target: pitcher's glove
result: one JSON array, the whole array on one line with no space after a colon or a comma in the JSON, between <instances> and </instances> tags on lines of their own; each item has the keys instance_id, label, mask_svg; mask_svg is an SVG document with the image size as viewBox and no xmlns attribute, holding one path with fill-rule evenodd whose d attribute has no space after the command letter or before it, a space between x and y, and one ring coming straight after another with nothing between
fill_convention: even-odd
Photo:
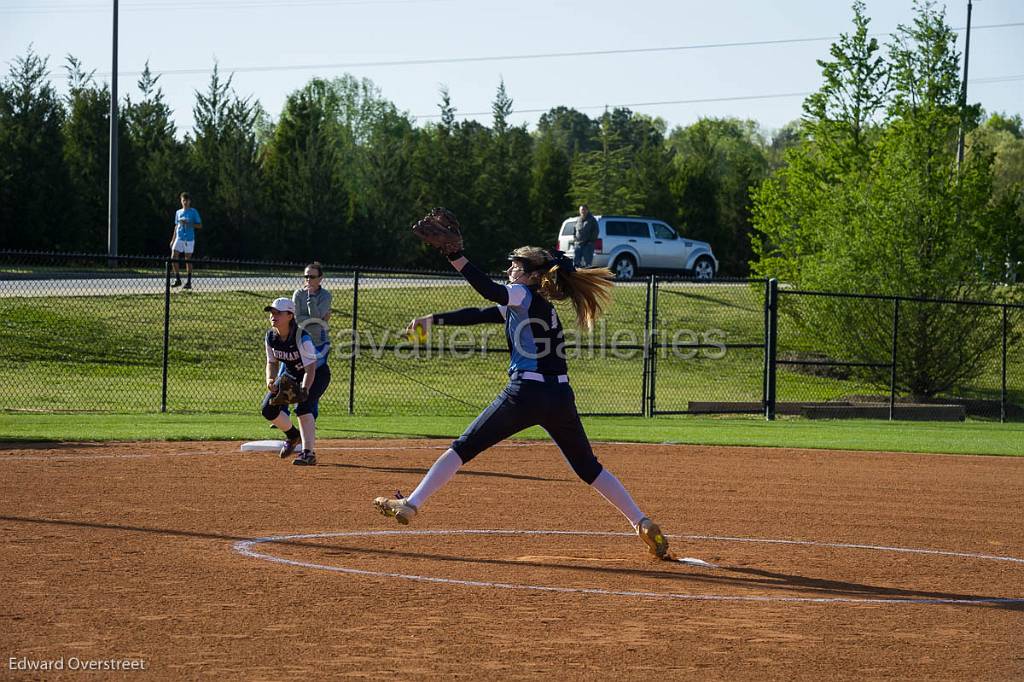
<instances>
[{"instance_id":1,"label":"pitcher's glove","mask_svg":"<svg viewBox=\"0 0 1024 682\"><path fill-rule=\"evenodd\" d=\"M306 390L292 377L286 373L280 375L275 383L276 390L268 404L273 405L284 406L286 405L305 402L308 396Z\"/></svg>"},{"instance_id":2,"label":"pitcher's glove","mask_svg":"<svg viewBox=\"0 0 1024 682\"><path fill-rule=\"evenodd\" d=\"M411 228L415 235L425 242L436 248L450 260L455 260L463 255L463 238L458 220L454 213L446 208L435 208Z\"/></svg>"}]
</instances>

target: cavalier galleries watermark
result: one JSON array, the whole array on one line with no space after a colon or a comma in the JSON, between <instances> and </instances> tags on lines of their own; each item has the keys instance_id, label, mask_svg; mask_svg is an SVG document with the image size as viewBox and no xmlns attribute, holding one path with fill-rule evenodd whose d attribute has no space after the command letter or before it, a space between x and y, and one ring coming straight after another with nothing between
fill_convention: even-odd
<instances>
[{"instance_id":1,"label":"cavalier galleries watermark","mask_svg":"<svg viewBox=\"0 0 1024 682\"><path fill-rule=\"evenodd\" d=\"M645 353L662 358L720 360L727 356L728 332L715 328L700 330L678 328L649 335L633 329L609 329L604 320L599 321L592 333L584 334L574 328L562 329L563 343L554 342L551 322L543 319L524 319L508 330L504 325L445 326L433 325L428 335L408 334L406 330L376 328L336 331L330 343L317 347L320 353L330 348L337 358L348 359L356 355L368 355L376 360L390 356L404 360L430 359L443 355L457 359L465 358L505 348L509 335L519 354L532 359L544 358L554 354L565 359L604 359L627 360L644 357Z\"/></svg>"},{"instance_id":2,"label":"cavalier galleries watermark","mask_svg":"<svg viewBox=\"0 0 1024 682\"><path fill-rule=\"evenodd\" d=\"M149 668L146 660L135 658L114 658L94 659L62 656L54 659L36 659L25 657L8 657L7 666L10 671L21 672L66 671L97 672L122 672L145 671Z\"/></svg>"}]
</instances>

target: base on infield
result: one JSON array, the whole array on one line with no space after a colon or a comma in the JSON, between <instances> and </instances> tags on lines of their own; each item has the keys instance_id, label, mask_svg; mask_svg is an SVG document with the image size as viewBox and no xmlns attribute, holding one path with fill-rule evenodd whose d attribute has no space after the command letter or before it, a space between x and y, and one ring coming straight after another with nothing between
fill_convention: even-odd
<instances>
[{"instance_id":1,"label":"base on infield","mask_svg":"<svg viewBox=\"0 0 1024 682\"><path fill-rule=\"evenodd\" d=\"M718 566L700 559L687 557L673 559L677 562L689 565L707 568L718 568Z\"/></svg>"},{"instance_id":2,"label":"base on infield","mask_svg":"<svg viewBox=\"0 0 1024 682\"><path fill-rule=\"evenodd\" d=\"M261 440L243 443L240 448L241 451L270 451L277 452L285 445L285 441L275 440Z\"/></svg>"}]
</instances>

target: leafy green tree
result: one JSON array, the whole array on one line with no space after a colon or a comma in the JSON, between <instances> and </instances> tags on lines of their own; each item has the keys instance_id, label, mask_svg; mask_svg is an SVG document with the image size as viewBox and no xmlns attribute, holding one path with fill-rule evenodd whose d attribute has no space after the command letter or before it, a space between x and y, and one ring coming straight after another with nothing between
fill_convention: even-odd
<instances>
[{"instance_id":1,"label":"leafy green tree","mask_svg":"<svg viewBox=\"0 0 1024 682\"><path fill-rule=\"evenodd\" d=\"M276 254L289 259L314 258L347 263L353 261L348 231L354 216L354 208L346 176L352 168L345 165L346 145L351 146L349 129L341 123L343 106L338 89L322 79L314 79L301 89L289 95L266 152L266 172L273 199L272 209L275 221L269 240Z\"/></svg>"},{"instance_id":2,"label":"leafy green tree","mask_svg":"<svg viewBox=\"0 0 1024 682\"><path fill-rule=\"evenodd\" d=\"M577 153L595 151L600 147L600 135L599 122L574 109L559 106L551 109L539 118L537 126L538 135L542 137L550 137L553 144L560 148L564 154L571 162Z\"/></svg>"},{"instance_id":3,"label":"leafy green tree","mask_svg":"<svg viewBox=\"0 0 1024 682\"><path fill-rule=\"evenodd\" d=\"M532 224L538 227L539 231L534 241L541 246L553 245L561 222L574 211L568 196L570 177L570 159L564 150L564 146L552 133L538 131L534 139L534 151L532 159L530 194L529 198Z\"/></svg>"},{"instance_id":4,"label":"leafy green tree","mask_svg":"<svg viewBox=\"0 0 1024 682\"><path fill-rule=\"evenodd\" d=\"M641 197L643 201L639 213L671 222L677 218L678 208L671 187L675 171L674 160L675 150L666 144L665 133L666 123L661 119L634 114L631 118L631 127L638 132L635 136L639 141L633 149L633 162L627 175L626 180L632 191Z\"/></svg>"},{"instance_id":5,"label":"leafy green tree","mask_svg":"<svg viewBox=\"0 0 1024 682\"><path fill-rule=\"evenodd\" d=\"M820 151L823 170L832 173L841 173L853 167L862 167L868 157L870 132L878 114L883 111L890 88L890 66L880 51L878 41L869 34L869 20L864 13L864 2L855 0L853 7L854 33L841 35L839 41L830 47L831 60L817 60L826 84L803 103L805 132L813 138ZM837 165L833 168L825 164L826 160Z\"/></svg>"},{"instance_id":6,"label":"leafy green tree","mask_svg":"<svg viewBox=\"0 0 1024 682\"><path fill-rule=\"evenodd\" d=\"M993 175L992 211L998 216L992 222L993 231L981 239L990 249L982 254L985 271L992 279L1013 282L1019 281L1024 274L1024 135L1021 131L1021 116L1009 117L994 113L978 128L968 135L966 149L968 159L978 156L991 156Z\"/></svg>"},{"instance_id":7,"label":"leafy green tree","mask_svg":"<svg viewBox=\"0 0 1024 682\"><path fill-rule=\"evenodd\" d=\"M409 229L416 216L413 159L416 146L416 133L408 117L392 109L383 112L374 124L363 150L364 193L360 197L365 210L366 227L353 253L355 263L374 263L391 267L413 262L415 249L414 236Z\"/></svg>"},{"instance_id":8,"label":"leafy green tree","mask_svg":"<svg viewBox=\"0 0 1024 682\"><path fill-rule=\"evenodd\" d=\"M677 218L689 236L710 242L718 257L722 273L737 276L746 276L751 255L750 240L752 229L750 190L760 185L767 175L768 163L764 150L766 146L754 121L734 119L702 119L691 126L675 129L668 140L675 153L675 174L673 186L680 212Z\"/></svg>"},{"instance_id":9,"label":"leafy green tree","mask_svg":"<svg viewBox=\"0 0 1024 682\"><path fill-rule=\"evenodd\" d=\"M802 120L795 120L786 124L772 134L770 143L765 147L765 153L771 170L775 170L783 166L785 154L788 150L801 144L804 136Z\"/></svg>"},{"instance_id":10,"label":"leafy green tree","mask_svg":"<svg viewBox=\"0 0 1024 682\"><path fill-rule=\"evenodd\" d=\"M986 299L995 294L976 263L997 216L991 205L993 180L991 155L975 154L957 171L956 144L962 113L957 105L960 82L953 34L932 2L917 3L914 25L900 27L889 50L886 68L878 67L874 49L862 49L857 39L842 39L831 63L824 64L822 90L805 105L808 140L787 154L787 164L754 194L756 275L778 276L800 288L894 294L918 297ZM998 333L991 316L982 308L907 304L901 314L897 388L918 398L934 397L976 375L983 366L984 353ZM834 357L871 363L888 356L892 311L879 306L857 305L838 299L808 297L786 307L807 342ZM869 98L870 108L821 106L822 102L839 102L845 92L874 92L881 71L890 73L891 90L884 101ZM859 134L859 121L872 120L884 104L884 118L878 130L866 135ZM862 379L887 386L888 371L864 369ZM867 29L860 2L853 4L858 36Z\"/></svg>"},{"instance_id":11,"label":"leafy green tree","mask_svg":"<svg viewBox=\"0 0 1024 682\"><path fill-rule=\"evenodd\" d=\"M456 110L446 87L441 89L441 124L428 126L417 137L414 159L414 173L418 187L414 218L420 216L432 207L442 205L454 211L465 228L468 247L475 260L490 240L484 227L488 209L484 203L480 183L492 144L491 131L475 120L455 121ZM414 263L421 267L438 268L442 266L435 250L418 242L413 248Z\"/></svg>"},{"instance_id":12,"label":"leafy green tree","mask_svg":"<svg viewBox=\"0 0 1024 682\"><path fill-rule=\"evenodd\" d=\"M49 249L62 248L62 227L70 209L67 198L70 194L69 178L63 160L63 141L62 130L64 111L59 98L47 79L47 60L36 54L30 46L25 56L17 57L11 65L8 76L0 83L0 240L7 249Z\"/></svg>"},{"instance_id":13,"label":"leafy green tree","mask_svg":"<svg viewBox=\"0 0 1024 682\"><path fill-rule=\"evenodd\" d=\"M1024 138L1024 121L1021 114L1009 115L1004 113L994 112L984 122L985 127L996 132L1002 131L1010 133L1012 137L1018 140Z\"/></svg>"},{"instance_id":14,"label":"leafy green tree","mask_svg":"<svg viewBox=\"0 0 1024 682\"><path fill-rule=\"evenodd\" d=\"M607 113L601 118L598 136L600 147L594 151L577 154L572 164L569 194L575 205L586 204L597 214L636 214L643 208L645 199L629 181L634 161L634 149L623 140L618 130L624 127L621 123L622 116L616 112L614 115Z\"/></svg>"}]
</instances>

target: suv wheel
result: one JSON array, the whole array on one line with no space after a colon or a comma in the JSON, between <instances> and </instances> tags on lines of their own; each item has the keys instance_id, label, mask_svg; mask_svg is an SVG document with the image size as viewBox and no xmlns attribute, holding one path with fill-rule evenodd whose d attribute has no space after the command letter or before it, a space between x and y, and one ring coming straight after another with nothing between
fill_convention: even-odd
<instances>
[{"instance_id":1,"label":"suv wheel","mask_svg":"<svg viewBox=\"0 0 1024 682\"><path fill-rule=\"evenodd\" d=\"M632 256L628 255L621 255L614 260L611 269L616 279L623 280L631 279L635 277L637 272L636 262Z\"/></svg>"},{"instance_id":2,"label":"suv wheel","mask_svg":"<svg viewBox=\"0 0 1024 682\"><path fill-rule=\"evenodd\" d=\"M693 272L695 279L700 280L709 280L713 279L715 273L713 263L710 258L704 257L699 257L694 265Z\"/></svg>"}]
</instances>

